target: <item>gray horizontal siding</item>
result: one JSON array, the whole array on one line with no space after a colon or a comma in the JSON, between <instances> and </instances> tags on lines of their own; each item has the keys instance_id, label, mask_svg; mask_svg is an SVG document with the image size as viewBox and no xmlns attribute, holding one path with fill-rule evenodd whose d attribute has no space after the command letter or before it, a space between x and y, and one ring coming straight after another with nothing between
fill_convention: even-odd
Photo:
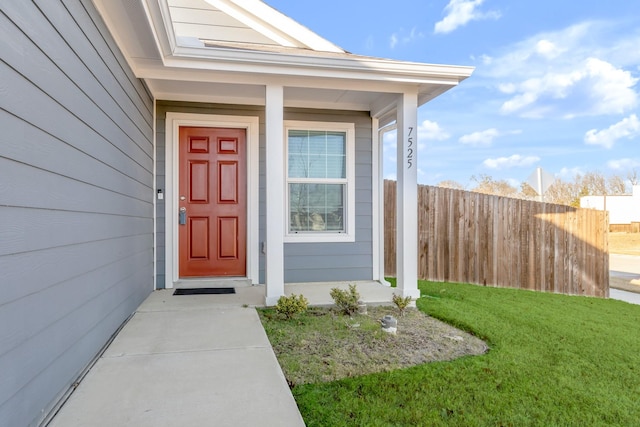
<instances>
[{"instance_id":1,"label":"gray horizontal siding","mask_svg":"<svg viewBox=\"0 0 640 427\"><path fill-rule=\"evenodd\" d=\"M290 120L355 123L355 242L345 243L285 243L285 283L336 281L372 280L373 257L372 232L372 126L369 114L362 112L315 110L298 110L288 109L285 114L285 119Z\"/></svg>"},{"instance_id":2,"label":"gray horizontal siding","mask_svg":"<svg viewBox=\"0 0 640 427\"><path fill-rule=\"evenodd\" d=\"M0 268L3 291L0 295L0 324L12 326L0 329L0 425L15 426L37 425L110 337L153 289L153 103L145 87L131 72L90 0L35 0L4 3L0 17L0 169Z\"/></svg>"}]
</instances>

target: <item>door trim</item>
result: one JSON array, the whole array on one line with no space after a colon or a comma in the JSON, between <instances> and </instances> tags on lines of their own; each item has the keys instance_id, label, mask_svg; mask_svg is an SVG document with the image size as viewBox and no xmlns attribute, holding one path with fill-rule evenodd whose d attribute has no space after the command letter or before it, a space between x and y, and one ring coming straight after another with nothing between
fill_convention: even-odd
<instances>
[{"instance_id":1,"label":"door trim","mask_svg":"<svg viewBox=\"0 0 640 427\"><path fill-rule=\"evenodd\" d=\"M179 138L179 128L183 126L229 128L246 129L247 155L247 217L246 266L247 278L254 284L259 284L259 171L259 118L255 116L233 116L167 112L165 126L165 276L165 288L173 288L175 283L179 281L178 272L178 212L177 208L179 164L178 160Z\"/></svg>"}]
</instances>

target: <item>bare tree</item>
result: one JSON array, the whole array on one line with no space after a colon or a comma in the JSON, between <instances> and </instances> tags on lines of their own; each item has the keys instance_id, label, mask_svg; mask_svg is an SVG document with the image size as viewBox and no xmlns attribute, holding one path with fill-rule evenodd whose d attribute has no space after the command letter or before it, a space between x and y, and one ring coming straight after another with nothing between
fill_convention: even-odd
<instances>
[{"instance_id":1,"label":"bare tree","mask_svg":"<svg viewBox=\"0 0 640 427\"><path fill-rule=\"evenodd\" d=\"M588 172L582 175L576 174L571 181L567 181L557 178L544 195L544 202L562 204L576 207L580 207L580 197L595 195L616 195L625 194L627 190L627 182L636 185L640 184L639 170L633 169L626 174L626 179L621 175L606 176L598 171ZM471 175L471 191L487 194L533 200L537 199L537 192L528 184L523 182L518 189L505 180L497 180L487 174ZM441 187L465 190L464 186L456 181L446 180L436 184Z\"/></svg>"},{"instance_id":2,"label":"bare tree","mask_svg":"<svg viewBox=\"0 0 640 427\"><path fill-rule=\"evenodd\" d=\"M445 181L441 181L435 186L446 188L461 190L464 190L465 188L463 185L456 181L452 180L443 180Z\"/></svg>"},{"instance_id":3,"label":"bare tree","mask_svg":"<svg viewBox=\"0 0 640 427\"><path fill-rule=\"evenodd\" d=\"M584 175L578 178L581 188L580 192L581 196L594 195L607 195L607 181L605 177L601 172L597 171L588 172Z\"/></svg>"},{"instance_id":4,"label":"bare tree","mask_svg":"<svg viewBox=\"0 0 640 427\"><path fill-rule=\"evenodd\" d=\"M627 187L625 180L626 179L619 175L611 175L607 180L607 195L620 195L626 193Z\"/></svg>"},{"instance_id":5,"label":"bare tree","mask_svg":"<svg viewBox=\"0 0 640 427\"><path fill-rule=\"evenodd\" d=\"M484 174L479 175L473 175L470 180L476 182L477 184L471 191L487 194L489 194L510 197L516 197L518 190L512 186L505 180L494 180L491 176Z\"/></svg>"},{"instance_id":6,"label":"bare tree","mask_svg":"<svg viewBox=\"0 0 640 427\"><path fill-rule=\"evenodd\" d=\"M545 193L545 201L552 203L574 206L579 206L581 194L581 187L578 182L578 177L576 177L573 183L566 182L559 178L558 177Z\"/></svg>"},{"instance_id":7,"label":"bare tree","mask_svg":"<svg viewBox=\"0 0 640 427\"><path fill-rule=\"evenodd\" d=\"M518 197L526 200L536 200L538 196L538 194L536 190L527 183L526 182L522 182L520 186L520 190L519 195Z\"/></svg>"}]
</instances>

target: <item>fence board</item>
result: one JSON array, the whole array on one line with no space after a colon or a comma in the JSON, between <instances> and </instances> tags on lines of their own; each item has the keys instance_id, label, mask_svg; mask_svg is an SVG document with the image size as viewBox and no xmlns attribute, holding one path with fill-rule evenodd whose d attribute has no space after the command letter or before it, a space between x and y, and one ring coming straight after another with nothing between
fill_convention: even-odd
<instances>
[{"instance_id":1,"label":"fence board","mask_svg":"<svg viewBox=\"0 0 640 427\"><path fill-rule=\"evenodd\" d=\"M429 186L418 186L418 203L418 274L420 279L442 281L474 283L488 286L509 287L568 294L609 297L608 254L608 215L604 212L502 197ZM396 276L396 181L385 181L385 210L384 214L385 236L385 275Z\"/></svg>"}]
</instances>

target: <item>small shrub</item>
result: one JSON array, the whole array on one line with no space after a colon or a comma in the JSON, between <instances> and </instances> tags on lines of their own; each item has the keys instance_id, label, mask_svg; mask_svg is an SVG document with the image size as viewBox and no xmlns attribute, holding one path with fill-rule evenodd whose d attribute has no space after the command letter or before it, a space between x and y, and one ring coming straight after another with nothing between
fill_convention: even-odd
<instances>
[{"instance_id":1,"label":"small shrub","mask_svg":"<svg viewBox=\"0 0 640 427\"><path fill-rule=\"evenodd\" d=\"M290 296L281 296L279 299L275 308L277 313L282 314L287 319L292 319L296 314L304 313L307 309L308 305L308 301L302 294L298 296L294 294Z\"/></svg>"},{"instance_id":2,"label":"small shrub","mask_svg":"<svg viewBox=\"0 0 640 427\"><path fill-rule=\"evenodd\" d=\"M397 295L394 293L392 297L392 302L395 304L399 311L400 316L404 316L405 311L407 307L408 307L412 300L411 296L404 297L404 298L399 295Z\"/></svg>"},{"instance_id":3,"label":"small shrub","mask_svg":"<svg viewBox=\"0 0 640 427\"><path fill-rule=\"evenodd\" d=\"M330 295L334 301L335 305L345 314L350 316L358 311L359 300L360 296L356 289L356 285L349 285L349 290L342 290L338 288L331 288Z\"/></svg>"}]
</instances>

